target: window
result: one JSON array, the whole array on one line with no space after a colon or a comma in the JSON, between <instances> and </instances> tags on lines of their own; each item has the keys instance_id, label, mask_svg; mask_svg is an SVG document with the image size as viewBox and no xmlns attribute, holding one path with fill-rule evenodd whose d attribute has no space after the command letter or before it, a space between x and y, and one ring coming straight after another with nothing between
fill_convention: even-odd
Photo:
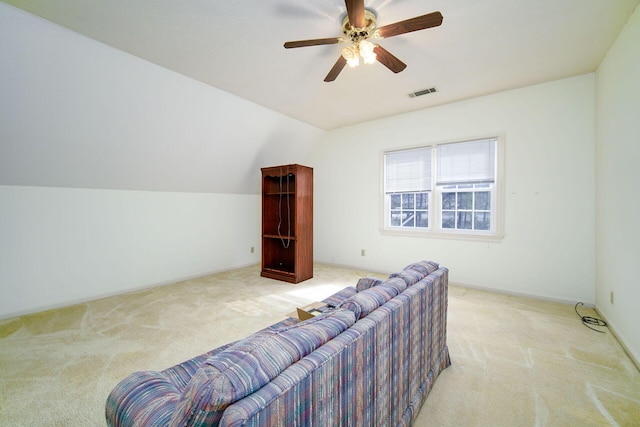
<instances>
[{"instance_id":1,"label":"window","mask_svg":"<svg viewBox=\"0 0 640 427\"><path fill-rule=\"evenodd\" d=\"M385 190L388 197L389 213L388 217L391 227L412 228L427 228L429 224L428 218L429 208L429 198L431 183L431 147L412 150L406 150L389 153L385 156Z\"/></svg>"},{"instance_id":2,"label":"window","mask_svg":"<svg viewBox=\"0 0 640 427\"><path fill-rule=\"evenodd\" d=\"M447 237L478 238L501 238L500 193L501 183L500 140L496 137L435 145L404 150L390 151L383 154L384 217L383 230L388 231Z\"/></svg>"}]
</instances>

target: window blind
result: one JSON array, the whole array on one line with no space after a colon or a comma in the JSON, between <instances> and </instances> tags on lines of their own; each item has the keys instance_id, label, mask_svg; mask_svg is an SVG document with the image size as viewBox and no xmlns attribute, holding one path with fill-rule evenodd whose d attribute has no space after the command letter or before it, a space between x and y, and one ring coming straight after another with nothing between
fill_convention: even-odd
<instances>
[{"instance_id":1,"label":"window blind","mask_svg":"<svg viewBox=\"0 0 640 427\"><path fill-rule=\"evenodd\" d=\"M437 168L436 185L449 185L465 183L495 182L496 141L495 137L490 139L486 139L439 145L436 148Z\"/></svg>"},{"instance_id":2,"label":"window blind","mask_svg":"<svg viewBox=\"0 0 640 427\"><path fill-rule=\"evenodd\" d=\"M385 193L431 191L431 148L420 148L417 149L389 152L385 154Z\"/></svg>"}]
</instances>

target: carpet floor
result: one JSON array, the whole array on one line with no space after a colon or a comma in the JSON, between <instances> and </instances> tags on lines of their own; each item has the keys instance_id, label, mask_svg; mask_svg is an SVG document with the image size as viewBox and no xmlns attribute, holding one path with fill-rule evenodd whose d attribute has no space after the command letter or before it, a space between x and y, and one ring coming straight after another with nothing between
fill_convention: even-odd
<instances>
[{"instance_id":1,"label":"carpet floor","mask_svg":"<svg viewBox=\"0 0 640 427\"><path fill-rule=\"evenodd\" d=\"M67 307L0 321L0 426L104 426L104 401L111 389L128 374L137 370L161 370L280 321L295 308L324 298L366 276L385 276L364 271L316 264L313 279L295 285L259 277L259 266L252 266ZM597 333L584 326L571 305L469 289L451 285L449 289L448 342L453 365L441 373L419 414L414 426L640 426L640 374L611 332ZM596 316L595 310L579 307L581 314Z\"/></svg>"}]
</instances>

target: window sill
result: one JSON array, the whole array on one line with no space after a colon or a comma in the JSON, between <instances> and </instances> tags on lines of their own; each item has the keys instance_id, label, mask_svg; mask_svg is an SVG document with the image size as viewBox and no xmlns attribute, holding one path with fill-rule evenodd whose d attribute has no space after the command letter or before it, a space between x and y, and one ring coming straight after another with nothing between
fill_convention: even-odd
<instances>
[{"instance_id":1,"label":"window sill","mask_svg":"<svg viewBox=\"0 0 640 427\"><path fill-rule=\"evenodd\" d=\"M381 229L380 234L391 236L411 237L430 238L435 239L456 240L471 241L484 242L501 243L504 237L504 234L497 234L495 233L489 234L462 232L459 231L455 232L427 231L417 231L393 229Z\"/></svg>"}]
</instances>

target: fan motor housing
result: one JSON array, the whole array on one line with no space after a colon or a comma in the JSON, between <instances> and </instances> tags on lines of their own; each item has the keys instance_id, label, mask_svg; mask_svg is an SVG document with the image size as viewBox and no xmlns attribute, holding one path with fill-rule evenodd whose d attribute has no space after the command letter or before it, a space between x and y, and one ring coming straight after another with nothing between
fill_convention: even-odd
<instances>
[{"instance_id":1,"label":"fan motor housing","mask_svg":"<svg viewBox=\"0 0 640 427\"><path fill-rule=\"evenodd\" d=\"M362 40L365 40L373 36L377 27L377 17L375 12L369 9L365 9L365 26L361 28L356 28L351 26L348 14L344 17L342 26L343 32L353 43L357 43Z\"/></svg>"}]
</instances>

